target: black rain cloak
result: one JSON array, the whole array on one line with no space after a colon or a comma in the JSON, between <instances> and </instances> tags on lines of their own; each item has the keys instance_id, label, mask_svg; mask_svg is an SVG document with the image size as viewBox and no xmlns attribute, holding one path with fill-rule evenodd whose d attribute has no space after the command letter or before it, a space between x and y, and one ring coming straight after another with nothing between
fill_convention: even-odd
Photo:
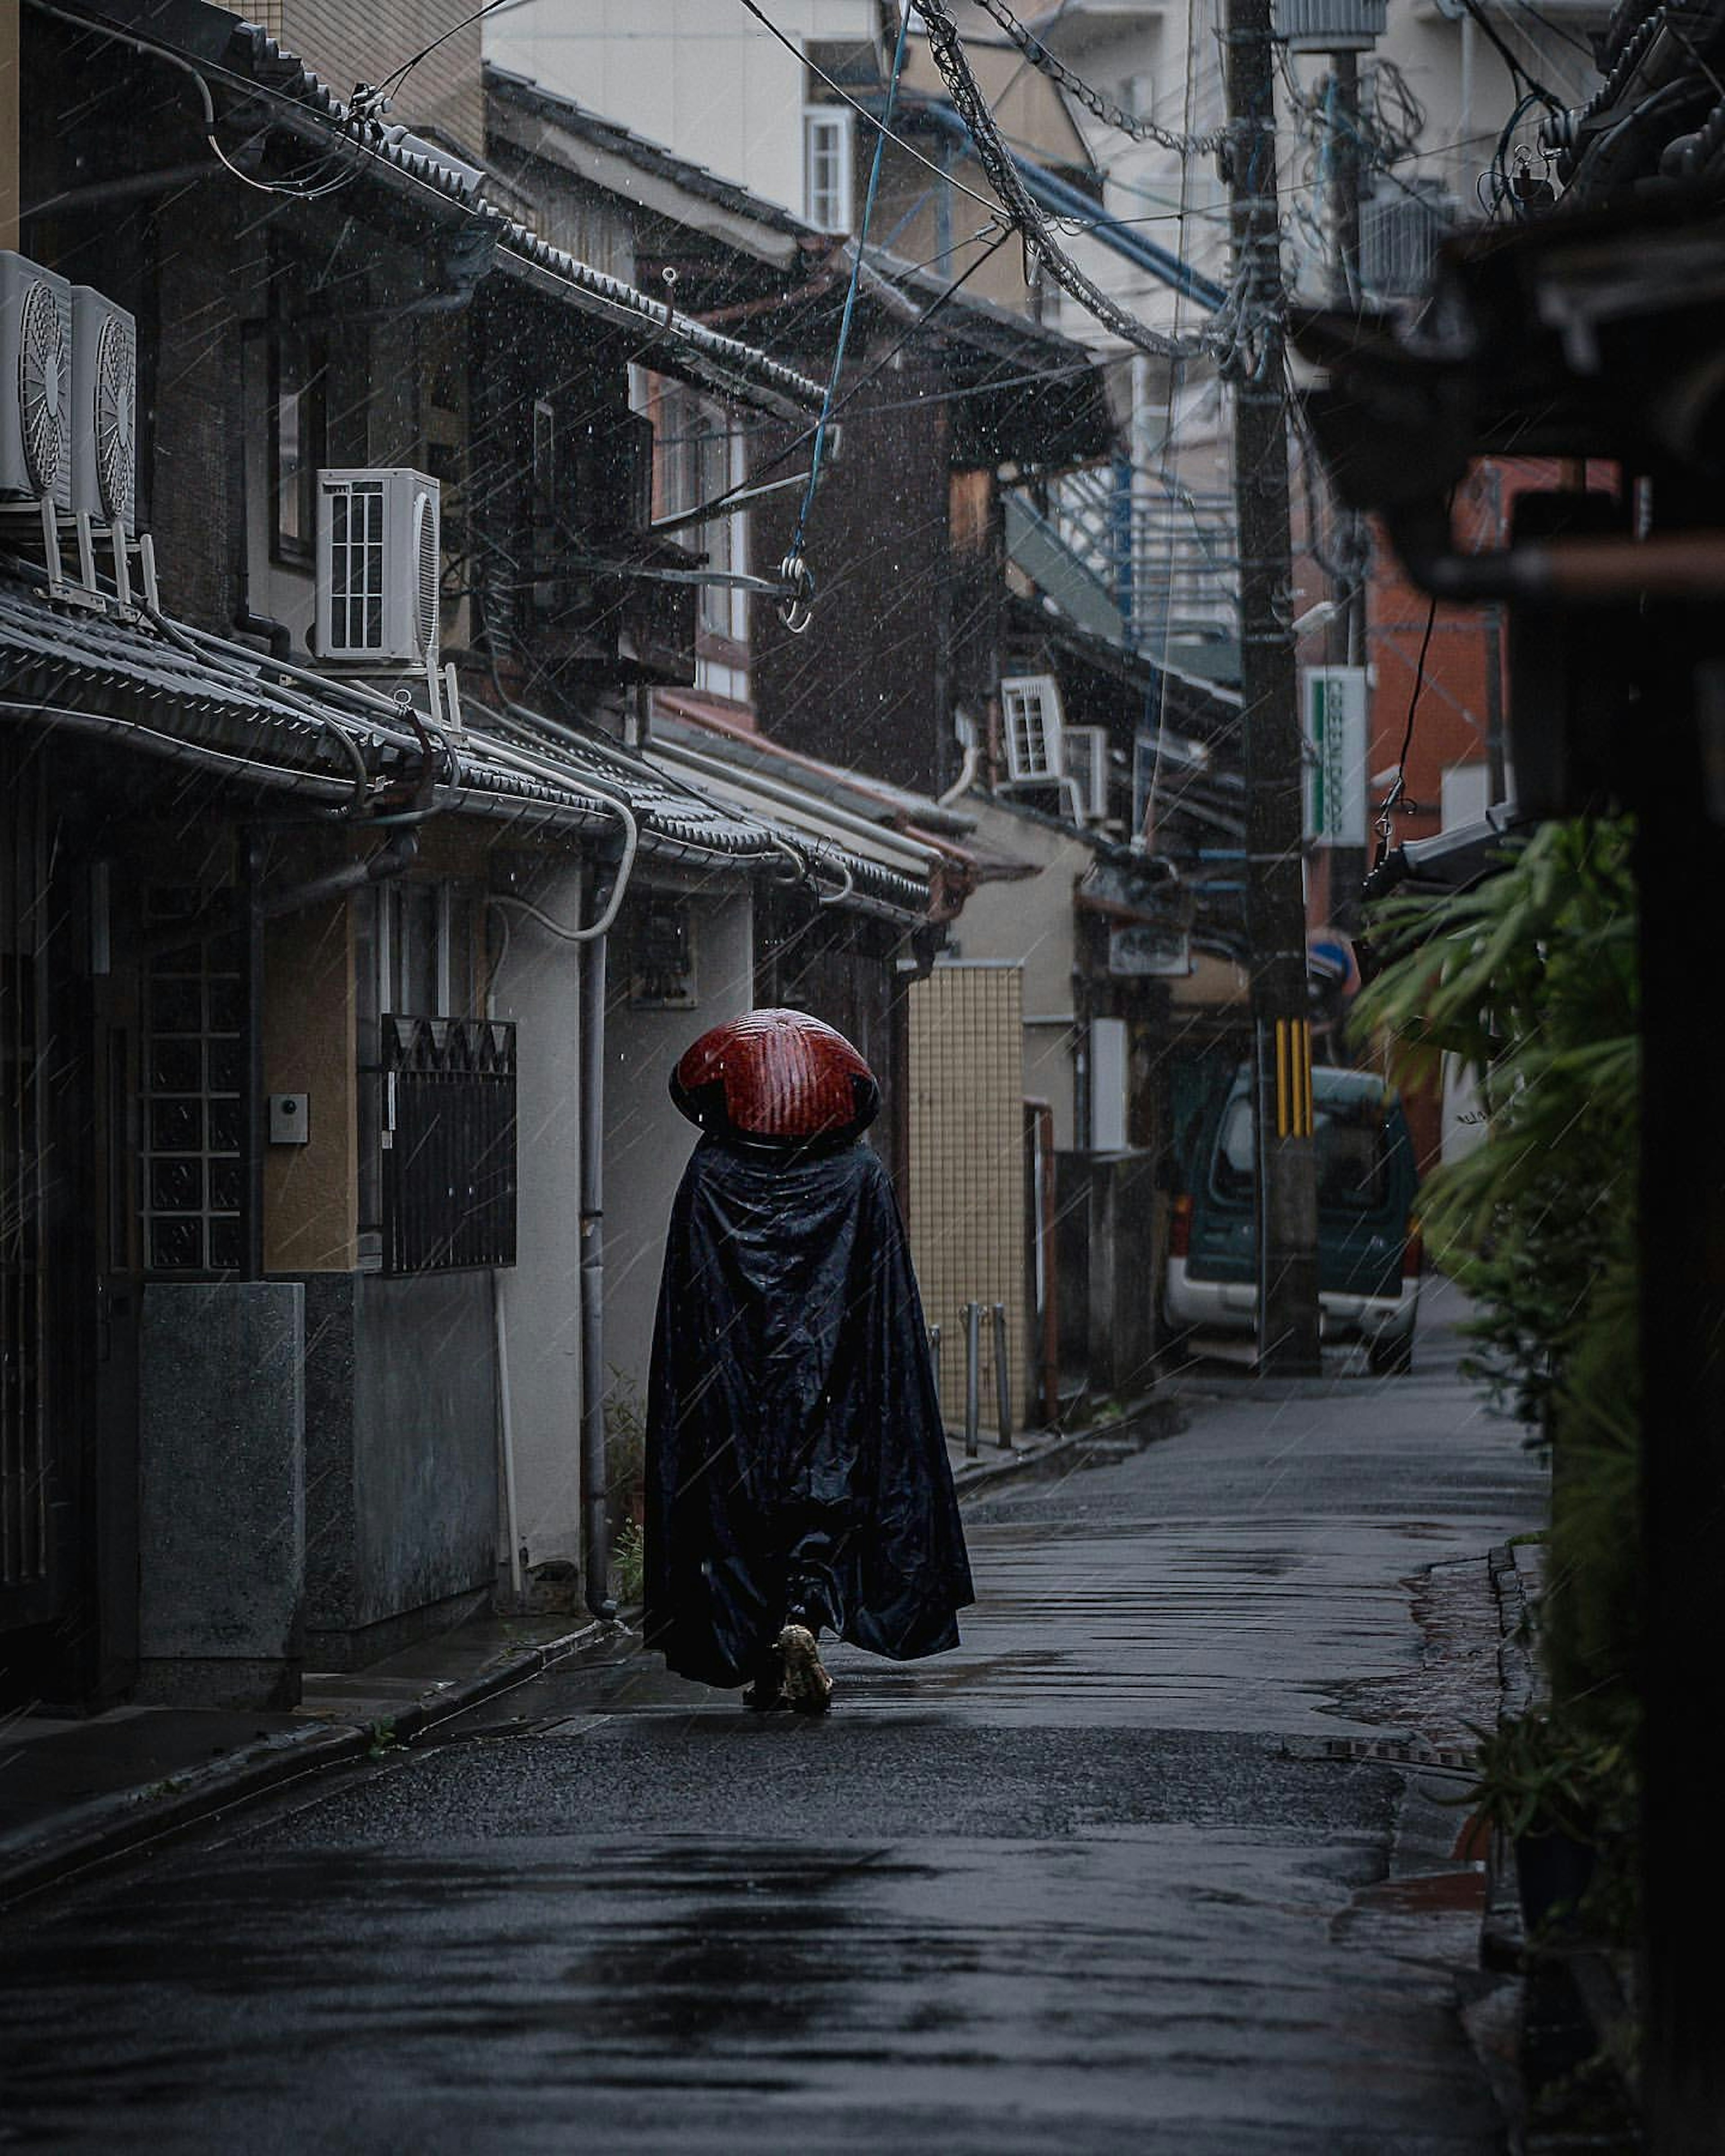
<instances>
[{"instance_id":1,"label":"black rain cloak","mask_svg":"<svg viewBox=\"0 0 1725 2156\"><path fill-rule=\"evenodd\" d=\"M921 1306L901 1221L885 1167L866 1145L776 1154L703 1139L691 1159L672 1209L658 1311L649 1399L645 1524L645 1638L680 1674L721 1687L747 1683L786 1614L787 1573L815 1553L822 1578L824 1620L847 1641L897 1661L919 1658L957 1645L955 1611L974 1599Z\"/></svg>"}]
</instances>

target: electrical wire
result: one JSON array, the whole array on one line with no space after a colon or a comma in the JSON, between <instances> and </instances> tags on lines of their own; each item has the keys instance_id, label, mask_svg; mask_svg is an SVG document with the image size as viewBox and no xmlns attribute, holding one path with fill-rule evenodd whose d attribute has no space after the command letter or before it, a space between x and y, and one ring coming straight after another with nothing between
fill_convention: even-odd
<instances>
[{"instance_id":1,"label":"electrical wire","mask_svg":"<svg viewBox=\"0 0 1725 2156\"><path fill-rule=\"evenodd\" d=\"M223 149L216 133L217 116L203 69L167 45L131 34L115 24L74 14L52 4L52 0L28 0L36 10L80 32L103 36L148 58L162 60L187 76L197 88L203 110L203 135L212 153L231 175L259 192L301 200L316 200L351 183L354 175L348 172L327 182L316 182L309 175L298 181L264 182L245 172ZM318 169L326 168L336 160L332 155L320 161Z\"/></svg>"},{"instance_id":2,"label":"electrical wire","mask_svg":"<svg viewBox=\"0 0 1725 2156\"><path fill-rule=\"evenodd\" d=\"M1376 865L1380 865L1388 849L1393 815L1406 795L1406 763L1412 747L1416 716L1425 677L1425 665L1434 632L1438 601L1435 595L1429 603L1425 624L1415 665L1403 740L1397 760L1396 776L1384 800L1380 805L1377 827L1380 839Z\"/></svg>"},{"instance_id":3,"label":"electrical wire","mask_svg":"<svg viewBox=\"0 0 1725 2156\"><path fill-rule=\"evenodd\" d=\"M818 80L906 154L935 175L945 185L993 214L1000 206L964 184L899 135L891 135L877 116L811 60L800 45L772 22L755 0L740 0L745 9Z\"/></svg>"},{"instance_id":4,"label":"electrical wire","mask_svg":"<svg viewBox=\"0 0 1725 2156\"><path fill-rule=\"evenodd\" d=\"M1004 142L958 38L956 22L942 0L908 0L922 18L931 53L955 110L968 131L978 160L1030 252L1063 290L1105 327L1131 345L1158 358L1184 356L1194 349L1155 329L1118 305L1084 273L1056 240L1048 218L1030 194L1010 152Z\"/></svg>"},{"instance_id":5,"label":"electrical wire","mask_svg":"<svg viewBox=\"0 0 1725 2156\"><path fill-rule=\"evenodd\" d=\"M780 574L788 582L804 589L779 612L787 627L797 629L808 625L808 597L814 588L801 554L808 520L815 500L824 459L827 432L851 327L884 157L885 147L908 44L911 13L907 6L902 13L887 89L882 131L876 136L865 203L833 359L815 430L807 484Z\"/></svg>"},{"instance_id":6,"label":"electrical wire","mask_svg":"<svg viewBox=\"0 0 1725 2156\"><path fill-rule=\"evenodd\" d=\"M367 100L378 100L371 109L377 111L386 108L388 100L394 95L413 70L452 38L501 7L508 4L508 0L485 0L483 3L419 50L398 69L382 77L374 89L362 85L362 95L357 95L353 101L357 105Z\"/></svg>"},{"instance_id":7,"label":"electrical wire","mask_svg":"<svg viewBox=\"0 0 1725 2156\"><path fill-rule=\"evenodd\" d=\"M885 353L834 401L827 418L835 417L882 372L1009 239L1014 229L997 215L993 222L999 227L996 238L938 294ZM679 516L678 523L701 522L756 489L761 476L787 460L814 437L818 423L812 423L740 482ZM1000 387L1063 379L1088 372L1094 363L1088 359L1067 369L1033 372L1010 378ZM891 411L906 408L909 404L952 401L996 386L986 382L967 389L933 393L932 397L871 407L871 410Z\"/></svg>"},{"instance_id":8,"label":"electrical wire","mask_svg":"<svg viewBox=\"0 0 1725 2156\"><path fill-rule=\"evenodd\" d=\"M1213 155L1231 138L1227 126L1199 136L1177 134L1146 116L1129 112L1098 91L1047 48L1035 33L1017 18L1002 0L973 0L1003 29L1024 57L1025 63L1055 82L1106 126L1139 142L1153 144L1186 159Z\"/></svg>"},{"instance_id":9,"label":"electrical wire","mask_svg":"<svg viewBox=\"0 0 1725 2156\"><path fill-rule=\"evenodd\" d=\"M1522 86L1526 92L1543 103L1554 114L1567 110L1552 92L1534 77L1513 53L1487 15L1480 0L1461 0L1461 4L1509 69L1512 81Z\"/></svg>"}]
</instances>

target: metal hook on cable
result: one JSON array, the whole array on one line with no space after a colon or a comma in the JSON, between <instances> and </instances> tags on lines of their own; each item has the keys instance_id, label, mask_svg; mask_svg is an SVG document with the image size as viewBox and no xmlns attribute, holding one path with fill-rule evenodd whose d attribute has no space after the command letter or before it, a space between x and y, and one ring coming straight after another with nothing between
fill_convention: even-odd
<instances>
[{"instance_id":1,"label":"metal hook on cable","mask_svg":"<svg viewBox=\"0 0 1725 2156\"><path fill-rule=\"evenodd\" d=\"M814 576L800 553L793 552L786 555L779 567L779 576L790 590L777 608L778 617L790 633L800 636L810 625L815 586Z\"/></svg>"}]
</instances>

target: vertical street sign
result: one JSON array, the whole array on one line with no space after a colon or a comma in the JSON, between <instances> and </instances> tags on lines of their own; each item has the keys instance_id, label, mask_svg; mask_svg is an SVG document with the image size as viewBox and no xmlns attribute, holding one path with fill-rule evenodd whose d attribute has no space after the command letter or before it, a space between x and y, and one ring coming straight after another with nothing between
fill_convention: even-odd
<instances>
[{"instance_id":1,"label":"vertical street sign","mask_svg":"<svg viewBox=\"0 0 1725 2156\"><path fill-rule=\"evenodd\" d=\"M1367 842L1368 697L1366 670L1351 666L1312 666L1302 669L1302 702L1306 754L1305 838L1319 846L1363 848Z\"/></svg>"}]
</instances>

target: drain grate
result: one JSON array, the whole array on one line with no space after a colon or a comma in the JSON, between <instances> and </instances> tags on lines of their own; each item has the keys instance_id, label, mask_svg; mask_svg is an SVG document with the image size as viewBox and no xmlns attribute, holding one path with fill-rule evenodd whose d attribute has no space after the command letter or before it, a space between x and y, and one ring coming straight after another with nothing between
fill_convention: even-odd
<instances>
[{"instance_id":1,"label":"drain grate","mask_svg":"<svg viewBox=\"0 0 1725 2156\"><path fill-rule=\"evenodd\" d=\"M1288 1737L1282 1741L1282 1756L1308 1760L1381 1763L1474 1775L1477 1770L1474 1754L1464 1749L1437 1746L1420 1739L1332 1738L1317 1739Z\"/></svg>"}]
</instances>

